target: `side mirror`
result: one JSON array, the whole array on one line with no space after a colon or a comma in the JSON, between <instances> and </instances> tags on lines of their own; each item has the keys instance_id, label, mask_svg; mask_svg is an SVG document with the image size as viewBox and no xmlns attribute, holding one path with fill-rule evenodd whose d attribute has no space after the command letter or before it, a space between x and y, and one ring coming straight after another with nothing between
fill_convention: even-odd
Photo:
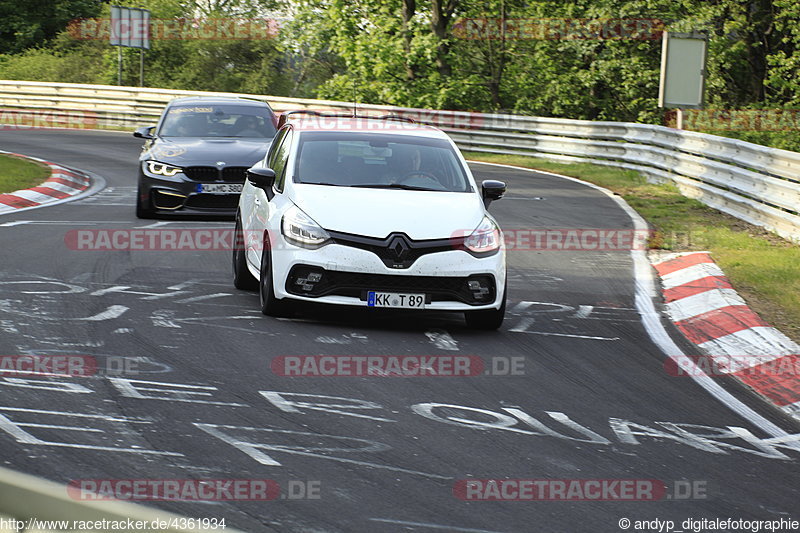
<instances>
[{"instance_id":1,"label":"side mirror","mask_svg":"<svg viewBox=\"0 0 800 533\"><path fill-rule=\"evenodd\" d=\"M482 197L484 201L484 204L487 208L492 201L502 198L506 191L506 185L504 182L493 180L484 180L482 183Z\"/></svg>"},{"instance_id":2,"label":"side mirror","mask_svg":"<svg viewBox=\"0 0 800 533\"><path fill-rule=\"evenodd\" d=\"M156 126L144 126L146 127L141 127L137 129L133 132L133 136L138 138L149 139L154 139L153 131Z\"/></svg>"},{"instance_id":3,"label":"side mirror","mask_svg":"<svg viewBox=\"0 0 800 533\"><path fill-rule=\"evenodd\" d=\"M271 189L275 181L275 173L273 169L262 167L251 167L247 172L247 178L250 183L255 186L265 190Z\"/></svg>"}]
</instances>

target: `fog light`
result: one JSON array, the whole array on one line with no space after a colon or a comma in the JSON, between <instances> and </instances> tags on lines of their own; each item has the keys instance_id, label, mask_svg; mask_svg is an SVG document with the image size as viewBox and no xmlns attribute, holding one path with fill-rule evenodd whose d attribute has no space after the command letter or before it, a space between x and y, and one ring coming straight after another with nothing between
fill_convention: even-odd
<instances>
[{"instance_id":1,"label":"fog light","mask_svg":"<svg viewBox=\"0 0 800 533\"><path fill-rule=\"evenodd\" d=\"M310 272L304 277L299 277L294 281L295 285L300 286L301 289L306 292L311 292L314 288L314 284L322 280L322 274L318 272Z\"/></svg>"},{"instance_id":2,"label":"fog light","mask_svg":"<svg viewBox=\"0 0 800 533\"><path fill-rule=\"evenodd\" d=\"M467 284L469 289L473 294L473 298L476 300L483 300L488 296L491 291L489 287L484 285L481 280L468 280Z\"/></svg>"}]
</instances>

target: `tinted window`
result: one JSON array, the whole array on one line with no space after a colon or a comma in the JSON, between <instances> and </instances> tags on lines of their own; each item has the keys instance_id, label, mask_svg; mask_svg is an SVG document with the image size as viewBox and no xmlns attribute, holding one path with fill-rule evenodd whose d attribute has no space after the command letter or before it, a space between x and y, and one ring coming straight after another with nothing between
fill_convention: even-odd
<instances>
[{"instance_id":1,"label":"tinted window","mask_svg":"<svg viewBox=\"0 0 800 533\"><path fill-rule=\"evenodd\" d=\"M400 185L415 188L455 192L467 192L471 190L466 174L452 146L445 139L434 139L405 135L395 135L330 132L309 132L301 134L295 182L347 186L383 186Z\"/></svg>"},{"instance_id":2,"label":"tinted window","mask_svg":"<svg viewBox=\"0 0 800 533\"><path fill-rule=\"evenodd\" d=\"M159 131L159 135L163 137L236 137L260 139L268 139L274 136L275 130L271 113L268 109L254 106L232 105L210 105L199 104L188 106L174 106L169 109Z\"/></svg>"},{"instance_id":3,"label":"tinted window","mask_svg":"<svg viewBox=\"0 0 800 533\"><path fill-rule=\"evenodd\" d=\"M276 174L275 181L275 188L279 191L283 190L286 174L288 157L290 152L292 132L288 131L282 140L274 155L274 159L272 163L272 167Z\"/></svg>"}]
</instances>

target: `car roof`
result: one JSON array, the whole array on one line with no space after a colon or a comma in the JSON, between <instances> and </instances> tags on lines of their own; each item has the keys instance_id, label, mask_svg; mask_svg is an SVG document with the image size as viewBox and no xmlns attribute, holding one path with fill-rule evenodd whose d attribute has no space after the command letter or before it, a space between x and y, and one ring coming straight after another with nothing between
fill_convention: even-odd
<instances>
[{"instance_id":1,"label":"car roof","mask_svg":"<svg viewBox=\"0 0 800 533\"><path fill-rule=\"evenodd\" d=\"M231 104L258 107L265 107L271 110L271 109L268 103L263 101L253 99L236 97L223 97L219 96L195 97L182 97L171 100L168 105L170 106L181 105L185 105L208 104L215 105Z\"/></svg>"},{"instance_id":2,"label":"car roof","mask_svg":"<svg viewBox=\"0 0 800 533\"><path fill-rule=\"evenodd\" d=\"M388 119L383 119L376 117L346 117L324 116L314 116L306 118L296 119L288 123L294 130L300 132L345 132L362 133L366 132L378 134L398 134L447 139L447 134L440 129L427 125L407 121Z\"/></svg>"}]
</instances>

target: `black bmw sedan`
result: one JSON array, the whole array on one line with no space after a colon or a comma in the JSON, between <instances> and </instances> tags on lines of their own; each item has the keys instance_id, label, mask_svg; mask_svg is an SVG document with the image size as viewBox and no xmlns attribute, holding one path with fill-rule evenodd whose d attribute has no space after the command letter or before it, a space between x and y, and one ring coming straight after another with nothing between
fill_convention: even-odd
<instances>
[{"instance_id":1,"label":"black bmw sedan","mask_svg":"<svg viewBox=\"0 0 800 533\"><path fill-rule=\"evenodd\" d=\"M136 213L139 218L152 218L158 215L177 214L234 216L248 168L264 156L275 134L277 117L266 102L242 98L206 97L189 97L172 100L165 109L157 125L139 128L134 133L135 137L146 139L139 161Z\"/></svg>"}]
</instances>

